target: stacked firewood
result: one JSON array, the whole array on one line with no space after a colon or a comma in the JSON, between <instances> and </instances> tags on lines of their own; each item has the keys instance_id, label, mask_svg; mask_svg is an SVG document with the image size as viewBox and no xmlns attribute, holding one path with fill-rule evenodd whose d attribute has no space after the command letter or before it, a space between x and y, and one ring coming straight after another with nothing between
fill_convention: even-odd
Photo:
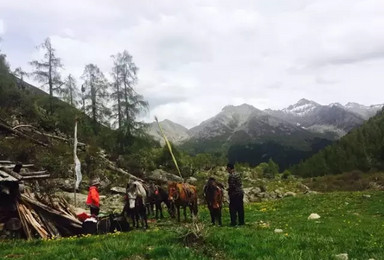
<instances>
[{"instance_id":1,"label":"stacked firewood","mask_svg":"<svg viewBox=\"0 0 384 260\"><path fill-rule=\"evenodd\" d=\"M81 234L82 228L82 223L77 218L75 214L71 209L69 204L62 198L56 198L37 196L30 193L26 193L21 195L17 202L17 208L22 229L26 239L39 238L47 239L65 236L71 236Z\"/></svg>"}]
</instances>

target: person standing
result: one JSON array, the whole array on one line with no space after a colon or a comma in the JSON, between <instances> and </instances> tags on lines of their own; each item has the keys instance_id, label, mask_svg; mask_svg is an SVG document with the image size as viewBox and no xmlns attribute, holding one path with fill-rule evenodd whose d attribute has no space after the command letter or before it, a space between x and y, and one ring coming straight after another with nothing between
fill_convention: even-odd
<instances>
[{"instance_id":1,"label":"person standing","mask_svg":"<svg viewBox=\"0 0 384 260\"><path fill-rule=\"evenodd\" d=\"M230 213L231 222L231 226L237 226L237 217L238 219L238 225L245 225L244 218L244 205L243 201L244 193L242 186L242 182L239 173L235 172L234 165L228 162L227 167L227 172L229 173L228 182L229 207Z\"/></svg>"},{"instance_id":2,"label":"person standing","mask_svg":"<svg viewBox=\"0 0 384 260\"><path fill-rule=\"evenodd\" d=\"M97 217L99 213L100 209L100 202L98 188L100 184L100 179L98 178L92 180L91 185L89 188L88 196L87 199L86 203L90 208L90 212L92 217Z\"/></svg>"}]
</instances>

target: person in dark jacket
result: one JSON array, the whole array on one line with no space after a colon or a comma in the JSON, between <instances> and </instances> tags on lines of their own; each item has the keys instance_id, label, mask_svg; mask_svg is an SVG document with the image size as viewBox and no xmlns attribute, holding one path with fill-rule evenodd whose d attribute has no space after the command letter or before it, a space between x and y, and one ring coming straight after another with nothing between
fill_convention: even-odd
<instances>
[{"instance_id":1,"label":"person in dark jacket","mask_svg":"<svg viewBox=\"0 0 384 260\"><path fill-rule=\"evenodd\" d=\"M237 224L237 217L238 219L238 223L239 225L243 225L245 224L244 219L244 205L243 201L244 193L242 186L242 182L239 173L235 172L234 165L230 163L228 164L227 165L227 170L229 174L228 181L229 208L230 212L231 224L231 226L236 226Z\"/></svg>"}]
</instances>

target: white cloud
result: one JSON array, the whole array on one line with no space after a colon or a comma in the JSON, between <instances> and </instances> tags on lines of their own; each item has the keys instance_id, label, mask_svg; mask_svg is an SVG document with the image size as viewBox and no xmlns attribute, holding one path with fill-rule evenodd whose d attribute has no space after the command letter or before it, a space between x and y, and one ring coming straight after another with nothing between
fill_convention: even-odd
<instances>
[{"instance_id":1,"label":"white cloud","mask_svg":"<svg viewBox=\"0 0 384 260\"><path fill-rule=\"evenodd\" d=\"M139 82L137 89L150 103L151 109L146 118L151 121L156 114L160 119L167 118L190 127L219 112L224 105L248 103L260 108L282 108L304 97L323 103L356 101L365 104L381 103L383 79L381 70L384 60L384 6L380 0L295 0L283 2L274 0L250 1L177 1L173 0L159 1L104 1L100 0L68 1L52 1L28 0L24 1L0 1L0 17L7 26L2 47L12 65L27 67L27 63L39 53L32 48L49 36L65 66L65 74L71 73L78 77L82 74L85 63L95 63L108 75L112 63L110 55L126 49L132 54L135 62L139 67Z\"/></svg>"},{"instance_id":2,"label":"white cloud","mask_svg":"<svg viewBox=\"0 0 384 260\"><path fill-rule=\"evenodd\" d=\"M4 34L5 30L4 25L4 23L1 19L0 22L0 35Z\"/></svg>"}]
</instances>

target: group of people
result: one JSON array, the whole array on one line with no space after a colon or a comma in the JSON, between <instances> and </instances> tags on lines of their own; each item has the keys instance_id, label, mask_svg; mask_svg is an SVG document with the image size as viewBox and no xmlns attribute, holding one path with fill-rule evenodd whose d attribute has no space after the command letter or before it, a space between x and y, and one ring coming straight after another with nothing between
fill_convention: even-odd
<instances>
[{"instance_id":1,"label":"group of people","mask_svg":"<svg viewBox=\"0 0 384 260\"><path fill-rule=\"evenodd\" d=\"M243 201L244 195L240 174L235 171L233 164L229 163L226 168L228 174L228 189L227 189L229 197L230 224L232 226L241 225L245 225L244 216L244 205ZM94 179L91 183L86 203L90 210L91 216L97 218L100 210L100 199L98 189L100 183L100 179ZM215 214L219 214L211 212L212 221L214 225ZM221 225L221 207L220 210L220 216L219 225ZM206 191L206 186L204 189L204 194ZM223 189L222 185L219 189ZM210 178L211 181L215 179Z\"/></svg>"}]
</instances>

